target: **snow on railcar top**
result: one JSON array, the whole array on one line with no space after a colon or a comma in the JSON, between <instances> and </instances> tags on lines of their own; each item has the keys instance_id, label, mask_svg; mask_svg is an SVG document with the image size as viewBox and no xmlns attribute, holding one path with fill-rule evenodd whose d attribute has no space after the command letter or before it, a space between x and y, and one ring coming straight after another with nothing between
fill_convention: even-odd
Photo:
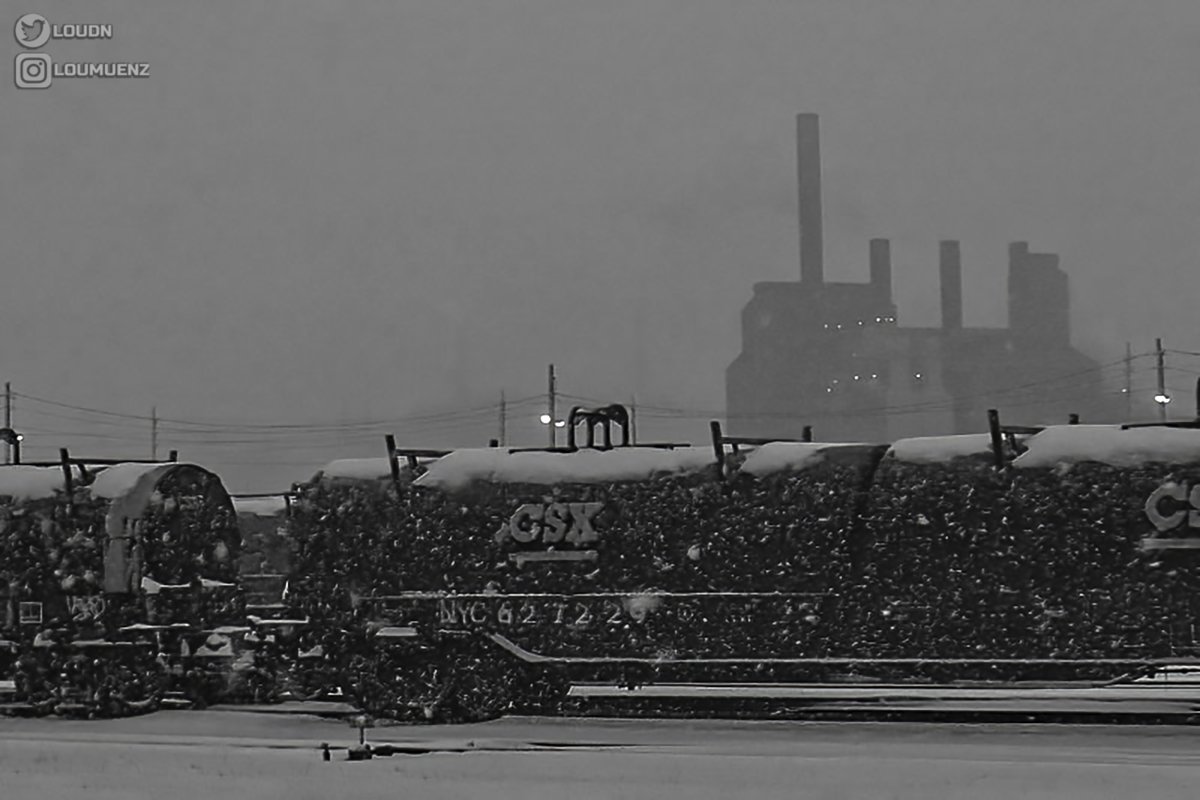
<instances>
[{"instance_id":1,"label":"snow on railcar top","mask_svg":"<svg viewBox=\"0 0 1200 800\"><path fill-rule=\"evenodd\" d=\"M108 500L115 500L131 493L140 485L152 486L169 471L180 466L199 467L193 464L185 464L177 462L135 463L130 462L107 465L86 465L86 471L79 464L75 464L77 484L94 496ZM60 466L2 465L0 469L0 497L6 497L19 501L48 499L64 492L66 487L63 471ZM85 472L90 471L94 476L89 484Z\"/></svg>"},{"instance_id":2,"label":"snow on railcar top","mask_svg":"<svg viewBox=\"0 0 1200 800\"><path fill-rule=\"evenodd\" d=\"M175 462L164 462L162 463L121 463L108 466L98 473L95 479L88 487L93 495L109 499L113 499L124 496L133 490L143 478L150 476L150 482L157 482L157 478L181 464Z\"/></svg>"},{"instance_id":3,"label":"snow on railcar top","mask_svg":"<svg viewBox=\"0 0 1200 800\"><path fill-rule=\"evenodd\" d=\"M343 479L354 480L382 480L391 476L391 468L389 460L383 456L373 458L362 458L340 459L332 461L320 469L317 474L317 478Z\"/></svg>"},{"instance_id":4,"label":"snow on railcar top","mask_svg":"<svg viewBox=\"0 0 1200 800\"><path fill-rule=\"evenodd\" d=\"M823 462L831 452L838 451L861 450L873 445L858 443L768 442L759 446L750 453L740 468L740 472L758 476L787 471L799 471Z\"/></svg>"},{"instance_id":5,"label":"snow on railcar top","mask_svg":"<svg viewBox=\"0 0 1200 800\"><path fill-rule=\"evenodd\" d=\"M956 458L983 455L991 452L991 439L988 433L965 434L931 437L917 437L898 440L889 448L887 455L900 462L919 464L932 464L949 462Z\"/></svg>"},{"instance_id":6,"label":"snow on railcar top","mask_svg":"<svg viewBox=\"0 0 1200 800\"><path fill-rule=\"evenodd\" d=\"M339 459L328 463L317 472L313 479L313 483L323 479L331 480L370 481L391 479L391 465L389 459L385 457ZM419 465L426 466L435 462L437 458L421 457L416 459ZM407 468L405 461L400 460L401 469Z\"/></svg>"},{"instance_id":7,"label":"snow on railcar top","mask_svg":"<svg viewBox=\"0 0 1200 800\"><path fill-rule=\"evenodd\" d=\"M1013 461L1013 466L1020 468L1053 467L1084 462L1096 462L1116 467L1132 467L1152 463L1200 463L1200 430L1162 427L1144 427L1124 429L1116 425L1061 425L1049 427L1027 439L1024 443L1028 449Z\"/></svg>"},{"instance_id":8,"label":"snow on railcar top","mask_svg":"<svg viewBox=\"0 0 1200 800\"><path fill-rule=\"evenodd\" d=\"M9 497L14 500L21 501L50 498L65 490L65 479L61 467L42 467L27 465L5 465L0 470L0 497Z\"/></svg>"},{"instance_id":9,"label":"snow on railcar top","mask_svg":"<svg viewBox=\"0 0 1200 800\"><path fill-rule=\"evenodd\" d=\"M512 452L497 448L483 448L456 450L432 463L427 472L414 481L414 485L451 490L466 486L476 481L546 485L562 483L597 483L642 481L660 475L696 472L715 464L713 450L701 447L684 447L673 449L625 447L608 450L582 450L567 453L538 451Z\"/></svg>"},{"instance_id":10,"label":"snow on railcar top","mask_svg":"<svg viewBox=\"0 0 1200 800\"><path fill-rule=\"evenodd\" d=\"M278 516L286 512L288 506L286 497L282 494L265 497L232 497L235 512L241 515L247 515L259 517L273 517Z\"/></svg>"}]
</instances>

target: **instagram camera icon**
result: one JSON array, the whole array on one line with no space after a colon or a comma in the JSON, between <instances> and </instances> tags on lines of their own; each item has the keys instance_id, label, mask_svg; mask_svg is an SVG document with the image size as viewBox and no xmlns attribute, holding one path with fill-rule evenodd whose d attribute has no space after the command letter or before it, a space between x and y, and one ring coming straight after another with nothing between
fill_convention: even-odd
<instances>
[{"instance_id":1,"label":"instagram camera icon","mask_svg":"<svg viewBox=\"0 0 1200 800\"><path fill-rule=\"evenodd\" d=\"M51 60L49 55L37 53L23 53L16 56L15 63L15 82L18 89L43 89L51 86Z\"/></svg>"}]
</instances>

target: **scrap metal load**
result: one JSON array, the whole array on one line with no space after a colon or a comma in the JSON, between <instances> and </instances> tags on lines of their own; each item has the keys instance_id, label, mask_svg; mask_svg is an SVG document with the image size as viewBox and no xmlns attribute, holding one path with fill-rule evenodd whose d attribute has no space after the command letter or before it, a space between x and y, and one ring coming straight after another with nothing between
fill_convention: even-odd
<instances>
[{"instance_id":1,"label":"scrap metal load","mask_svg":"<svg viewBox=\"0 0 1200 800\"><path fill-rule=\"evenodd\" d=\"M1110 678L1156 660L1191 655L1197 576L1195 532L1200 523L1200 430L1075 425L1011 435L999 450L989 435L910 439L888 446L778 442L729 450L627 447L569 452L459 450L425 464L415 481L315 481L301 490L290 525L297 549L293 583L309 617L343 639L348 682L376 713L477 718L551 701L568 679L669 680L837 680L851 675L889 680Z\"/></svg>"},{"instance_id":2,"label":"scrap metal load","mask_svg":"<svg viewBox=\"0 0 1200 800\"><path fill-rule=\"evenodd\" d=\"M1198 538L1186 538L1188 488L1200 478L1200 430L1071 425L1052 427L1011 442L999 470L987 436L916 440L896 443L875 476L865 527L874 541L868 586L874 587L873 621L865 627L875 656L927 658L932 675L981 678L1112 677L1139 661L1194 656Z\"/></svg>"},{"instance_id":3,"label":"scrap metal load","mask_svg":"<svg viewBox=\"0 0 1200 800\"><path fill-rule=\"evenodd\" d=\"M1 639L15 643L17 695L36 709L111 715L153 707L166 685L197 701L347 696L372 714L423 719L484 719L512 710L544 712L559 708L571 681L791 681L1104 680L1197 655L1193 624L1200 607L1200 429L1181 427L1070 426L1002 430L997 422L991 434L910 439L886 445L747 440L714 434L713 447L604 445L585 449L397 451L389 439L389 458L336 461L285 496L241 498L237 510L215 474L183 464L0 468L0 591L4 591ZM250 533L243 545L236 512Z\"/></svg>"},{"instance_id":4,"label":"scrap metal load","mask_svg":"<svg viewBox=\"0 0 1200 800\"><path fill-rule=\"evenodd\" d=\"M242 613L237 585L237 560L241 542L230 498L216 475L195 465L175 463L93 465L71 461L60 467L0 466L0 632L18 645L17 698L48 710L69 706L82 713L118 713L146 708L162 692L162 680L148 686L149 676L167 670L160 657L164 630L205 629ZM123 702L136 693L136 703Z\"/></svg>"}]
</instances>

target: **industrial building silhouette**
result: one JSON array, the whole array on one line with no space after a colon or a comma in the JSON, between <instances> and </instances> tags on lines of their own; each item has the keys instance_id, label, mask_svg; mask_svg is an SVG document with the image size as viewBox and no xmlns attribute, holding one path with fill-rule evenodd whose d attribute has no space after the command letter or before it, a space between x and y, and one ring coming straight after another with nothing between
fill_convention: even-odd
<instances>
[{"instance_id":1,"label":"industrial building silhouette","mask_svg":"<svg viewBox=\"0 0 1200 800\"><path fill-rule=\"evenodd\" d=\"M939 243L942 327L905 327L899 324L892 294L892 266L889 240L873 238L869 245L869 283L833 283L824 281L818 116L803 113L797 117L797 133L801 274L799 282L759 282L742 313L742 350L726 371L727 427L734 435L800 438L805 425L811 425L821 441L891 441L908 436L986 431L988 408L999 408L1003 421L1016 424L1064 423L1075 412L1086 422L1115 421L1116 406L1097 362L1070 346L1069 281L1055 254L1031 252L1025 241L1009 245L1008 328L981 328L964 326L960 245L954 240Z\"/></svg>"}]
</instances>

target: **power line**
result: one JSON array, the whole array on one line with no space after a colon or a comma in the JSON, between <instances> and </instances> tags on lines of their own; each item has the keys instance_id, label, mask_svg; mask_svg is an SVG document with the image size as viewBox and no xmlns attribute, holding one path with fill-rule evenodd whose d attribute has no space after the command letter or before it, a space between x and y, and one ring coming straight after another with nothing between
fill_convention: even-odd
<instances>
[{"instance_id":1,"label":"power line","mask_svg":"<svg viewBox=\"0 0 1200 800\"><path fill-rule=\"evenodd\" d=\"M302 438L311 440L332 437L350 438L378 436L389 430L409 431L453 425L469 425L490 415L485 411L460 413L455 416L429 422L415 421L403 421L396 425L346 430L325 429L305 431L287 430L197 430L160 427L160 438L183 442L238 444L258 444ZM26 412L30 417L47 417L41 431L68 434L77 432L77 426L83 425L90 429L102 426L111 438L145 439L151 431L144 425L131 426L122 421L94 420L36 409ZM58 419L70 424L55 424ZM27 426L22 426L23 431L32 430ZM96 433L88 429L88 435Z\"/></svg>"},{"instance_id":2,"label":"power line","mask_svg":"<svg viewBox=\"0 0 1200 800\"><path fill-rule=\"evenodd\" d=\"M494 414L499 407L493 403L484 406L420 413L387 418L336 423L270 423L210 422L162 417L158 417L160 432L193 435L215 432L243 432L247 434L262 434L296 432L336 432L370 428L384 428L392 426L459 419L463 417L481 414ZM150 423L154 421L154 416L124 413L69 403L37 396L14 392L13 395L32 402L83 413L133 422ZM538 395L508 401L509 407L528 404L541 399ZM94 424L122 424L97 419ZM53 412L38 411L49 416ZM174 425L185 429L170 428Z\"/></svg>"}]
</instances>

